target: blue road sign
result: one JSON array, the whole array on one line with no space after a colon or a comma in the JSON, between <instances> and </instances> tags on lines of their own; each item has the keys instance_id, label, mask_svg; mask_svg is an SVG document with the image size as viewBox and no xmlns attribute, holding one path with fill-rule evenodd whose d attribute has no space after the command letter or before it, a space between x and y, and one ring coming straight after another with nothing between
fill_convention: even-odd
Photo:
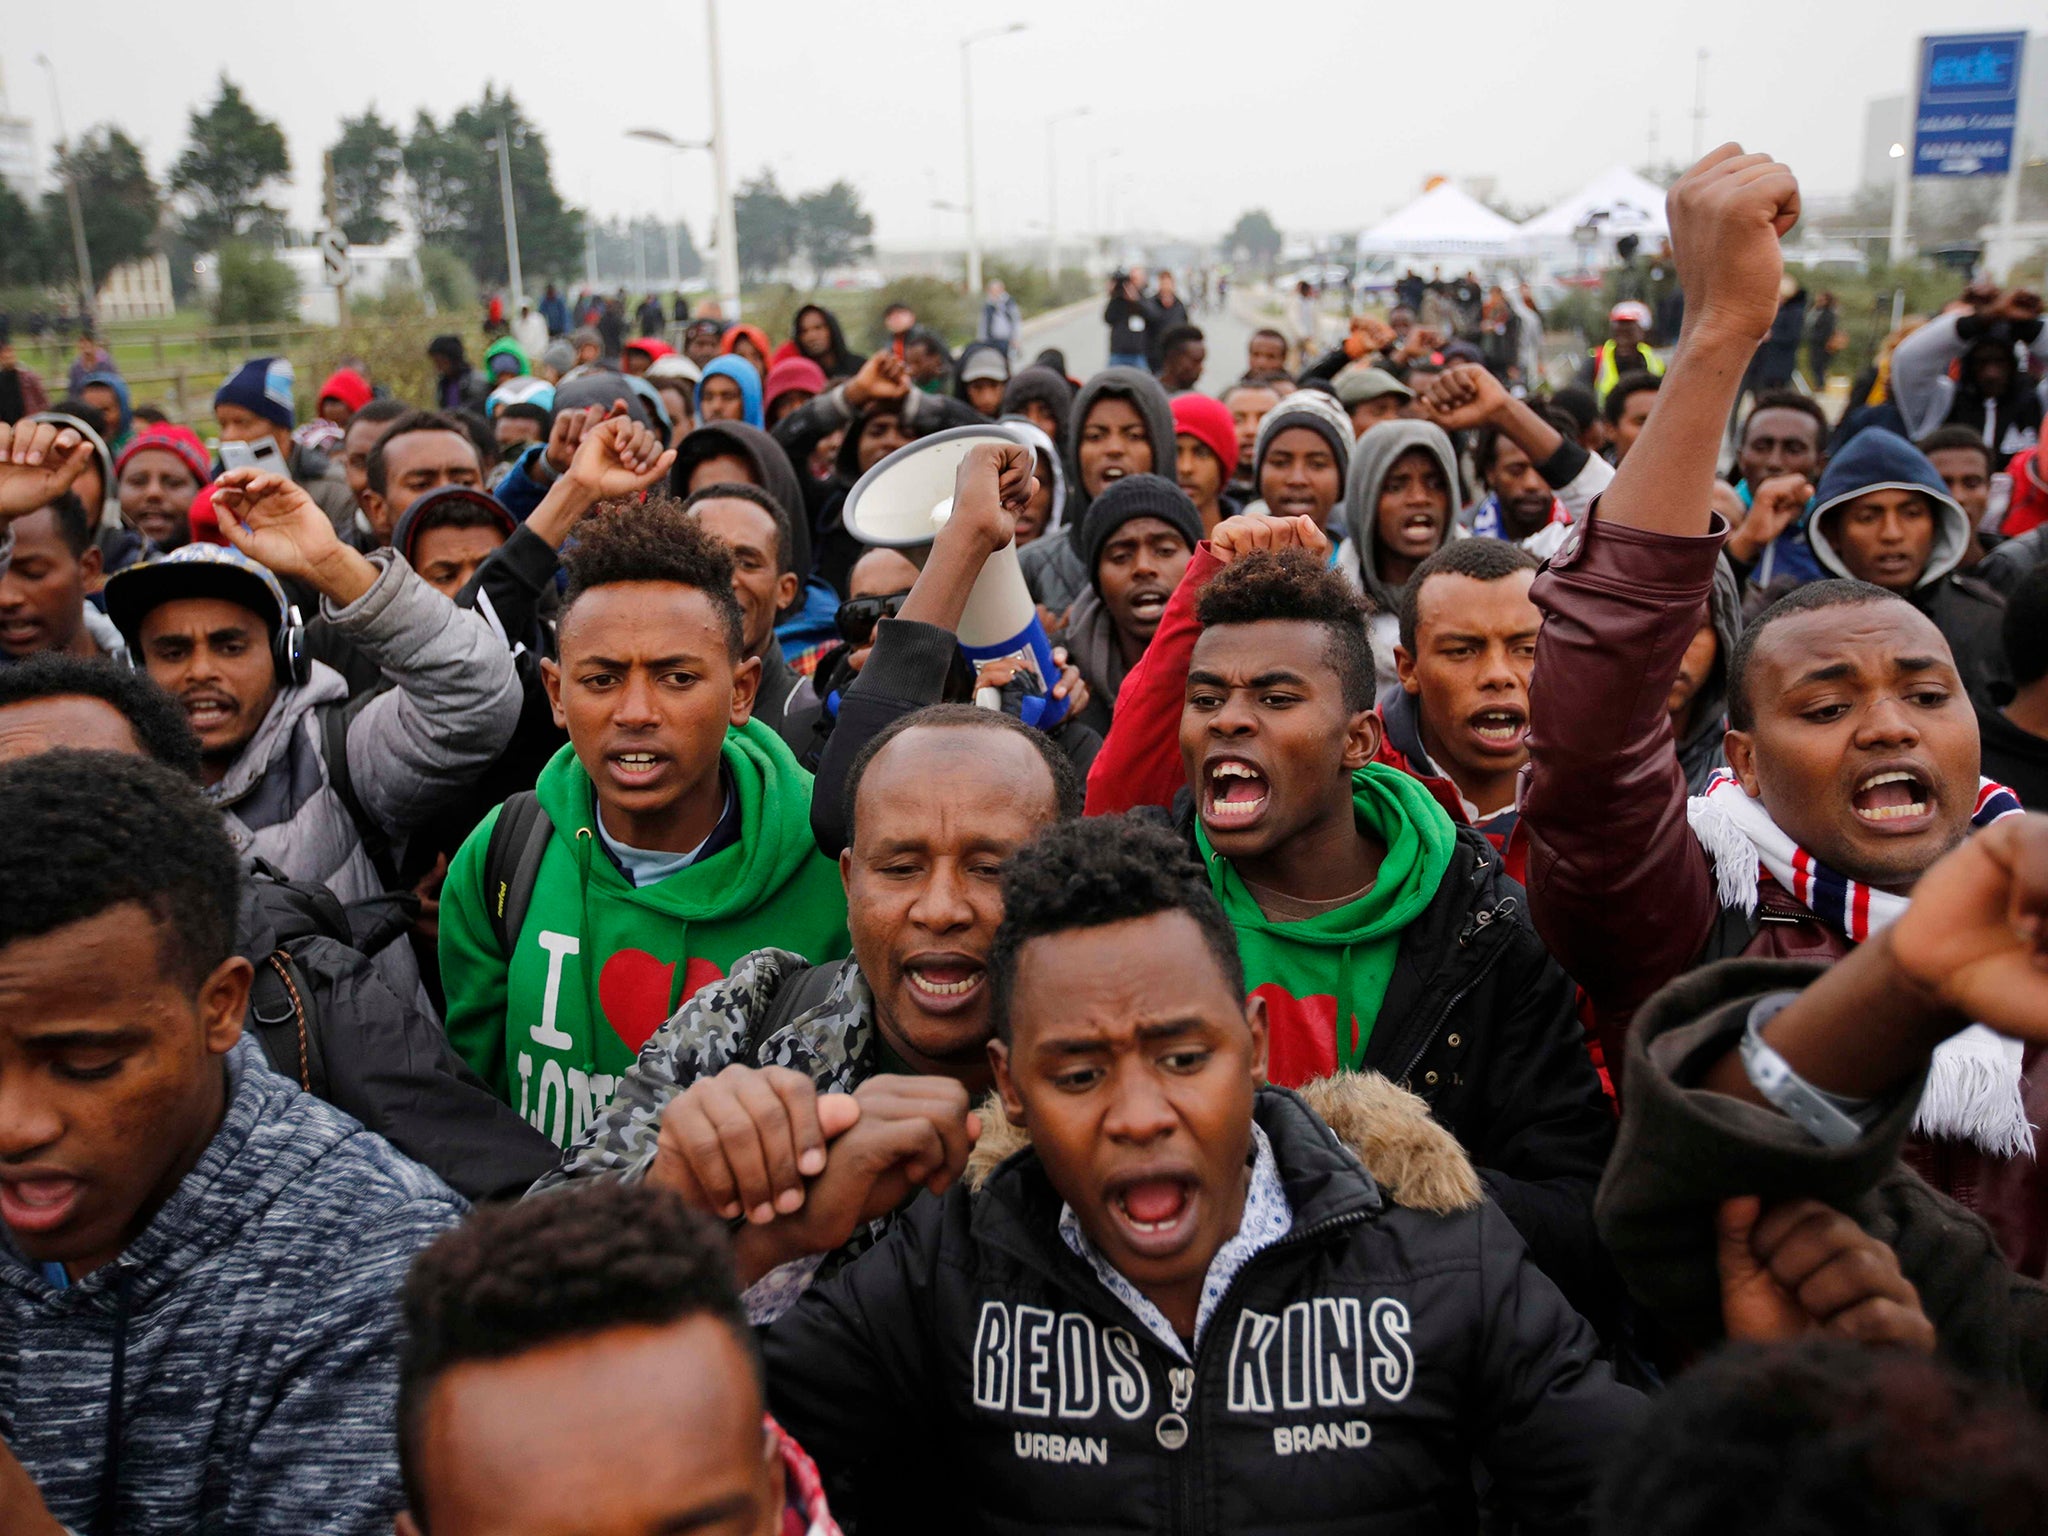
<instances>
[{"instance_id":1,"label":"blue road sign","mask_svg":"<svg viewBox=\"0 0 2048 1536\"><path fill-rule=\"evenodd\" d=\"M1998 176L2008 173L2016 135L2025 32L1929 36L1922 39L1914 122L1913 175L1947 177Z\"/></svg>"}]
</instances>

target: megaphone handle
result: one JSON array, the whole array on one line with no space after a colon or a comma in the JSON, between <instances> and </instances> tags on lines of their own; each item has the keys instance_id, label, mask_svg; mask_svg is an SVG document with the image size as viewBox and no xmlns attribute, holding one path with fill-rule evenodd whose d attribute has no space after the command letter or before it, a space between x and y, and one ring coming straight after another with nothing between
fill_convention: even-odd
<instances>
[{"instance_id":1,"label":"megaphone handle","mask_svg":"<svg viewBox=\"0 0 2048 1536\"><path fill-rule=\"evenodd\" d=\"M984 685L976 690L974 700L976 706L990 711L1001 712L1003 704L1002 688Z\"/></svg>"}]
</instances>

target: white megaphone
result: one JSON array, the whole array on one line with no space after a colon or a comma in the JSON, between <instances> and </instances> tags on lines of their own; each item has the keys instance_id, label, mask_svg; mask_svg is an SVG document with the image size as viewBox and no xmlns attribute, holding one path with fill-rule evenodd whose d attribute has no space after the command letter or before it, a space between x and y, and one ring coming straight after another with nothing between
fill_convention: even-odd
<instances>
[{"instance_id":1,"label":"white megaphone","mask_svg":"<svg viewBox=\"0 0 2048 1536\"><path fill-rule=\"evenodd\" d=\"M862 544L894 548L928 544L951 515L958 466L972 448L988 441L1032 450L1023 438L994 423L945 429L904 445L871 467L853 486L842 507L844 527ZM1021 712L1025 724L1047 729L1065 716L1067 705L1050 694L1061 673L1023 577L1013 541L988 558L968 598L956 635L961 649L975 666L1000 658L1023 659L1038 676L1044 691L1023 701Z\"/></svg>"}]
</instances>

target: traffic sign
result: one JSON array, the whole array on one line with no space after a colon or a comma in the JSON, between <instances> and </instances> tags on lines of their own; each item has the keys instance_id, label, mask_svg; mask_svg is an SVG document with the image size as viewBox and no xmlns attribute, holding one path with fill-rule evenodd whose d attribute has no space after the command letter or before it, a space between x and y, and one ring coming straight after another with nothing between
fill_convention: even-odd
<instances>
[{"instance_id":1,"label":"traffic sign","mask_svg":"<svg viewBox=\"0 0 2048 1536\"><path fill-rule=\"evenodd\" d=\"M325 278L330 286L342 287L349 281L351 274L350 248L345 233L335 228L321 231L317 241L321 255Z\"/></svg>"},{"instance_id":2,"label":"traffic sign","mask_svg":"<svg viewBox=\"0 0 2048 1536\"><path fill-rule=\"evenodd\" d=\"M2020 85L2026 33L2016 32L1923 37L1917 77L1912 174L1916 176L1968 177L2006 175L2011 166L2018 119Z\"/></svg>"}]
</instances>

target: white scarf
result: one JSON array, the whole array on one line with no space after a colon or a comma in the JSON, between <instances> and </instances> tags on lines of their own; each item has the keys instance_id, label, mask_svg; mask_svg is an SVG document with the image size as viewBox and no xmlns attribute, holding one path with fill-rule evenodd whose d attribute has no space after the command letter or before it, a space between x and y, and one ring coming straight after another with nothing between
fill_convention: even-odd
<instances>
[{"instance_id":1,"label":"white scarf","mask_svg":"<svg viewBox=\"0 0 2048 1536\"><path fill-rule=\"evenodd\" d=\"M1752 915L1757 907L1760 873L1766 873L1836 932L1859 944L1897 919L1907 908L1909 898L1871 887L1835 872L1798 845L1775 822L1759 799L1749 796L1731 771L1722 768L1712 776L1703 794L1689 799L1687 819L1714 866L1720 904ZM2033 1156L2033 1129L2026 1117L2021 1080L2023 1044L1974 1023L1935 1049L1913 1129L1917 1134L1969 1141L1993 1157ZM1972 817L1973 829L2022 811L2017 798L2007 788L1983 778Z\"/></svg>"}]
</instances>

